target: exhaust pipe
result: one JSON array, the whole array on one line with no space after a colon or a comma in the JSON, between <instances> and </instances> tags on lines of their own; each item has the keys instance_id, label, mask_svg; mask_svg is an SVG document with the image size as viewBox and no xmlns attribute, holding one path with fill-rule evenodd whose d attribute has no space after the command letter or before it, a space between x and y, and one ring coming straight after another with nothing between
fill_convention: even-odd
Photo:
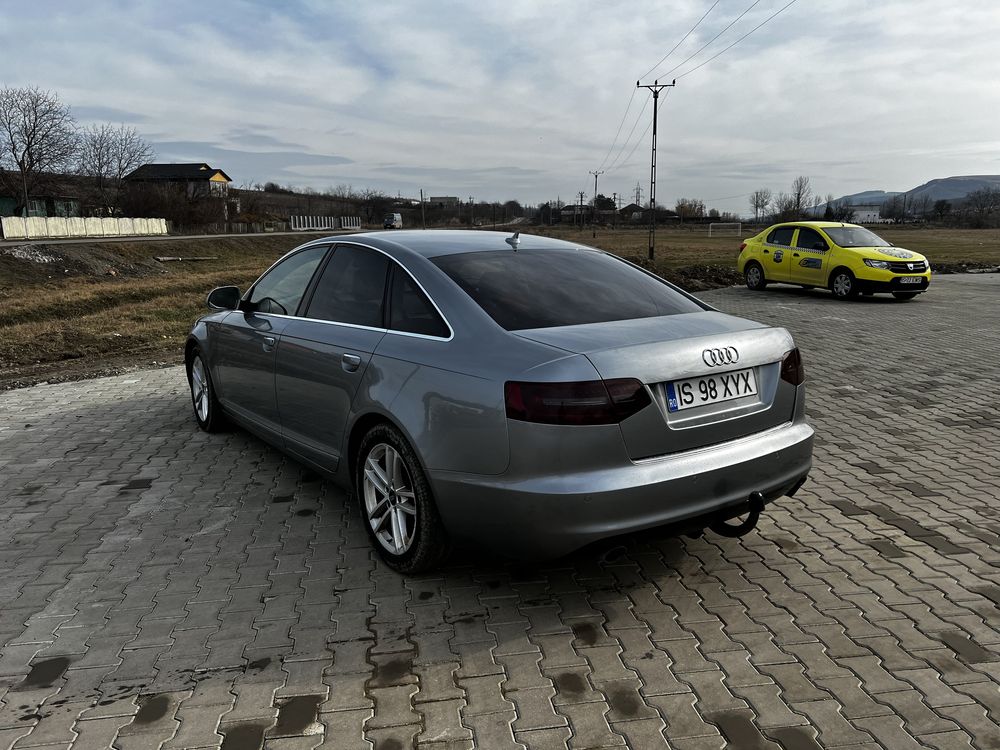
<instances>
[{"instance_id":1,"label":"exhaust pipe","mask_svg":"<svg viewBox=\"0 0 1000 750\"><path fill-rule=\"evenodd\" d=\"M747 516L745 520L735 525L731 524L726 521L717 521L708 527L718 535L729 538L735 538L740 537L748 533L756 527L760 514L764 509L765 502L763 494L759 490L750 494L747 500L748 505Z\"/></svg>"}]
</instances>

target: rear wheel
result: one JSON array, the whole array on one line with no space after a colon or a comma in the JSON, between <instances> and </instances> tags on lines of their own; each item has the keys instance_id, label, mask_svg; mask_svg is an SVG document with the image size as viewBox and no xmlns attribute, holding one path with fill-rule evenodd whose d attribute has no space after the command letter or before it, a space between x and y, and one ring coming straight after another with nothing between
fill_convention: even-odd
<instances>
[{"instance_id":1,"label":"rear wheel","mask_svg":"<svg viewBox=\"0 0 1000 750\"><path fill-rule=\"evenodd\" d=\"M744 272L746 285L749 290L760 291L765 289L767 285L767 281L764 275L763 268L758 264L754 262L747 264Z\"/></svg>"},{"instance_id":2,"label":"rear wheel","mask_svg":"<svg viewBox=\"0 0 1000 750\"><path fill-rule=\"evenodd\" d=\"M390 424L378 424L364 436L359 450L355 481L360 507L368 533L381 557L390 567L402 573L418 573L434 568L447 556L448 541L427 481L415 452L400 432Z\"/></svg>"},{"instance_id":3,"label":"rear wheel","mask_svg":"<svg viewBox=\"0 0 1000 750\"><path fill-rule=\"evenodd\" d=\"M199 427L206 432L216 432L222 429L226 424L226 419L218 402L210 372L202 357L200 350L195 348L187 369L193 408Z\"/></svg>"},{"instance_id":4,"label":"rear wheel","mask_svg":"<svg viewBox=\"0 0 1000 750\"><path fill-rule=\"evenodd\" d=\"M831 277L830 282L830 288L834 296L839 299L850 299L857 295L858 292L855 278L851 272L847 269L842 268L836 270Z\"/></svg>"},{"instance_id":5,"label":"rear wheel","mask_svg":"<svg viewBox=\"0 0 1000 750\"><path fill-rule=\"evenodd\" d=\"M893 296L897 299L901 301L909 301L918 296L918 293L912 292L893 292Z\"/></svg>"}]
</instances>

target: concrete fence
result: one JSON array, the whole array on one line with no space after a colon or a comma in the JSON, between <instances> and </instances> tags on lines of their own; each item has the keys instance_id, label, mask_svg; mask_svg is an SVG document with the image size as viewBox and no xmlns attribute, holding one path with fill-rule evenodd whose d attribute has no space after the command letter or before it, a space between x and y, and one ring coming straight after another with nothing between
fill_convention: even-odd
<instances>
[{"instance_id":1,"label":"concrete fence","mask_svg":"<svg viewBox=\"0 0 1000 750\"><path fill-rule=\"evenodd\" d=\"M96 217L0 217L0 231L3 239L14 240L48 239L57 238L87 238L162 235L168 234L165 219L100 218Z\"/></svg>"},{"instance_id":2,"label":"concrete fence","mask_svg":"<svg viewBox=\"0 0 1000 750\"><path fill-rule=\"evenodd\" d=\"M300 216L289 216L289 222L291 230L300 231L330 230L339 229L361 229L361 217Z\"/></svg>"}]
</instances>

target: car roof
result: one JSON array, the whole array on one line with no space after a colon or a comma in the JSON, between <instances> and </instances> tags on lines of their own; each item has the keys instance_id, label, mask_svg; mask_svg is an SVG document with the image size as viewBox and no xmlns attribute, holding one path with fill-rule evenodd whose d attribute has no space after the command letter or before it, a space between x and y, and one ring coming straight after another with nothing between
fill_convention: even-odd
<instances>
[{"instance_id":1,"label":"car roof","mask_svg":"<svg viewBox=\"0 0 1000 750\"><path fill-rule=\"evenodd\" d=\"M799 221L791 221L778 223L770 226L768 229L784 226L803 226L817 228L846 227L855 227L860 226L855 224L842 222L815 220L803 220Z\"/></svg>"},{"instance_id":2,"label":"car roof","mask_svg":"<svg viewBox=\"0 0 1000 750\"><path fill-rule=\"evenodd\" d=\"M332 236L314 241L361 242L384 249L397 248L407 250L427 258L461 253L511 250L511 245L505 241L512 237L514 232L467 230L396 230L392 231L376 231ZM520 234L517 250L532 249L583 249L583 245L538 235Z\"/></svg>"}]
</instances>

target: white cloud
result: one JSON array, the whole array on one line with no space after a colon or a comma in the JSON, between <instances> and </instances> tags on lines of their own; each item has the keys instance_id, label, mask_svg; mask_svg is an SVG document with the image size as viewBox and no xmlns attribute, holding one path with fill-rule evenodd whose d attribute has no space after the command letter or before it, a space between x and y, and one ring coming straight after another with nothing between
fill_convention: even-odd
<instances>
[{"instance_id":1,"label":"white cloud","mask_svg":"<svg viewBox=\"0 0 1000 750\"><path fill-rule=\"evenodd\" d=\"M331 3L326 0L275 5L247 0L165 3L96 1L79 6L27 4L8 10L0 34L5 60L3 85L36 85L57 91L86 118L131 121L152 139L203 148L238 181L274 179L322 188L341 183L378 187L388 192L452 194L533 202L593 188L588 172L604 160L638 76L654 65L710 7L710 0L620 4L587 2L379 3ZM798 0L790 9L721 57L680 80L660 111L658 198L666 204L681 196L736 196L765 185L780 191L798 174L808 174L818 191L840 194L872 188L907 189L933 177L998 171L995 112L1000 110L1000 56L996 55L1000 10L986 2L958 11L929 0L845 1ZM648 183L648 136L631 152L651 116L648 106L616 164L601 180L601 192L630 192L637 181ZM653 75L663 75L717 33L750 3L725 0ZM764 0L715 43L672 75L681 75L765 19L786 0ZM621 133L624 140L648 93L635 95ZM747 210L740 196L717 203L721 209Z\"/></svg>"}]
</instances>

